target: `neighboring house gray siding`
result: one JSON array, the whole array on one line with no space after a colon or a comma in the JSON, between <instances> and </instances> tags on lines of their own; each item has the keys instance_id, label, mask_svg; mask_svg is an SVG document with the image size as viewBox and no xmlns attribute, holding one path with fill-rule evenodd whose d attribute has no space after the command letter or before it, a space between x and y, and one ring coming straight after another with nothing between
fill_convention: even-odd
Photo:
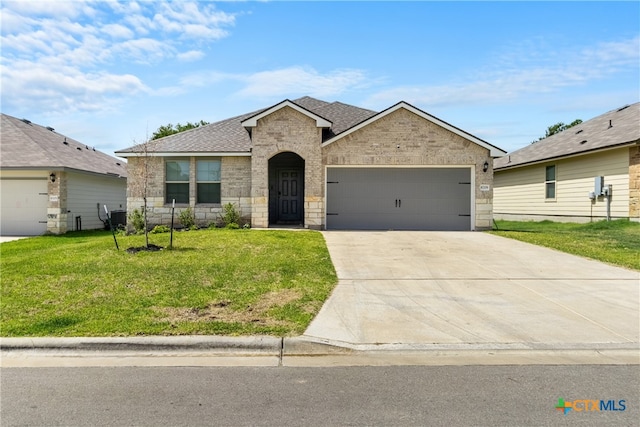
<instances>
[{"instance_id":1,"label":"neighboring house gray siding","mask_svg":"<svg viewBox=\"0 0 640 427\"><path fill-rule=\"evenodd\" d=\"M84 230L104 228L104 221L106 217L104 206L110 211L126 211L126 181L121 179L99 176L76 172L68 172L67 177L67 230L77 230L79 226Z\"/></svg>"},{"instance_id":2,"label":"neighboring house gray siding","mask_svg":"<svg viewBox=\"0 0 640 427\"><path fill-rule=\"evenodd\" d=\"M585 222L607 218L607 207L609 203L609 217L613 219L626 218L640 222L640 102L614 110L509 154L495 161L494 216L498 219L525 220L548 220L576 222ZM612 188L611 198L601 195L589 196L594 190L596 177L603 177L605 185ZM549 167L556 173L552 182L548 181L546 174ZM546 191L547 186L553 186L552 198Z\"/></svg>"},{"instance_id":3,"label":"neighboring house gray siding","mask_svg":"<svg viewBox=\"0 0 640 427\"><path fill-rule=\"evenodd\" d=\"M37 235L45 233L59 234L75 229L80 225L85 229L103 228L103 223L98 219L97 204L107 204L110 210L124 209L126 205L126 162L115 158L57 132L52 128L39 125L29 121L2 114L0 146L2 154L0 161L0 189L10 190L16 186L25 188L26 195L11 191L3 191L2 204L1 233L7 235ZM32 185L32 179L38 179L42 185L37 188ZM77 223L75 216L82 217Z\"/></svg>"},{"instance_id":4,"label":"neighboring house gray siding","mask_svg":"<svg viewBox=\"0 0 640 427\"><path fill-rule=\"evenodd\" d=\"M224 203L233 203L239 208L244 219L254 227L268 227L280 224L322 229L327 227L327 169L332 167L431 168L436 171L454 168L464 169L467 177L460 185L466 186L463 212L465 228L470 230L490 228L492 219L492 159L505 153L500 149L405 103L399 103L379 113L337 102L331 103L307 97L292 101L286 100L274 106L119 151L118 155L128 158L129 173L128 196L128 210L142 207L145 184L147 189L147 210L151 224L168 223L172 203L167 197L168 180L166 174L167 162L183 158L183 165L189 165L188 198L175 206L180 210L191 206L200 225L217 222ZM208 206L197 202L198 179L195 171L198 160L212 157L219 158L221 163L220 201ZM419 195L423 203L437 204L448 198L427 194L428 183L424 183L423 194ZM375 227L365 216L361 225ZM420 229L430 229L427 222ZM144 177L145 163L149 172Z\"/></svg>"}]
</instances>

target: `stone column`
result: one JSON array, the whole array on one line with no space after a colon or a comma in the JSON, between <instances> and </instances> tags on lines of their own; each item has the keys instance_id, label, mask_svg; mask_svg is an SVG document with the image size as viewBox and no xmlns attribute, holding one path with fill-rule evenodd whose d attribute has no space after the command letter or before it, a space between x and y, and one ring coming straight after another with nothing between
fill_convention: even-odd
<instances>
[{"instance_id":1,"label":"stone column","mask_svg":"<svg viewBox=\"0 0 640 427\"><path fill-rule=\"evenodd\" d=\"M48 192L47 227L47 233L54 234L63 234L68 231L67 194L67 183L68 177L67 173L58 171L50 171L49 174L55 174L55 183L48 177Z\"/></svg>"},{"instance_id":2,"label":"stone column","mask_svg":"<svg viewBox=\"0 0 640 427\"><path fill-rule=\"evenodd\" d=\"M629 218L631 221L640 222L640 146L637 145L629 148Z\"/></svg>"}]
</instances>

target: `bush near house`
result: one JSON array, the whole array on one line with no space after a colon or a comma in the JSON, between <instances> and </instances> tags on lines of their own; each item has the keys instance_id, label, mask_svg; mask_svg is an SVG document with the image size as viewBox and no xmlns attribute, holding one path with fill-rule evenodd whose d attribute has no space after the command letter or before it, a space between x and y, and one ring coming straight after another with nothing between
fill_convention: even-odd
<instances>
[{"instance_id":1,"label":"bush near house","mask_svg":"<svg viewBox=\"0 0 640 427\"><path fill-rule=\"evenodd\" d=\"M297 335L304 331L338 281L321 233L311 231L210 229L175 234L172 250L131 254L116 250L111 234L103 231L68 233L62 236L43 236L1 244L0 336L103 336L213 334L239 335L246 334ZM141 235L118 236L120 248L143 246L145 237ZM150 235L152 244L168 247L170 235L166 233Z\"/></svg>"},{"instance_id":2,"label":"bush near house","mask_svg":"<svg viewBox=\"0 0 640 427\"><path fill-rule=\"evenodd\" d=\"M631 269L640 270L640 223L631 222L627 220L617 220L613 221L600 221L586 224L570 223L560 223L549 221L534 222L496 221L494 229L490 233L550 248Z\"/></svg>"}]
</instances>

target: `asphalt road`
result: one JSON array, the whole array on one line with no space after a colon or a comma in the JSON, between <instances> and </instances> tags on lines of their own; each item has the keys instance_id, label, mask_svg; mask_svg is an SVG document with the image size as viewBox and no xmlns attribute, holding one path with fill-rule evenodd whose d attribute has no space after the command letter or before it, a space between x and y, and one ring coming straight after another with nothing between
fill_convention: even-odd
<instances>
[{"instance_id":1,"label":"asphalt road","mask_svg":"<svg viewBox=\"0 0 640 427\"><path fill-rule=\"evenodd\" d=\"M259 425L270 426L326 425L351 426L378 425L390 426L527 425L640 425L640 366L581 365L575 366L429 366L299 368L285 367L177 367L41 368L6 368L1 370L1 401L0 424L4 426L180 426L222 425L227 426ZM559 398L569 401L582 400L614 400L620 410L620 400L624 400L625 411L570 411L566 415L555 409ZM587 404L578 402L576 406L579 410Z\"/></svg>"}]
</instances>

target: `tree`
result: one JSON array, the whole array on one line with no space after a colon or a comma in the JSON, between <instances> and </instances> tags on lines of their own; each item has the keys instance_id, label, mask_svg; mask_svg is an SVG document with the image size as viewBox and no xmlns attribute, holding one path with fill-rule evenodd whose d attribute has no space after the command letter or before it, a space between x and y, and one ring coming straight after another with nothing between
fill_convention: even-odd
<instances>
[{"instance_id":1,"label":"tree","mask_svg":"<svg viewBox=\"0 0 640 427\"><path fill-rule=\"evenodd\" d=\"M582 123L582 119L577 119L570 123L571 124L566 124L562 122L559 122L553 125L549 126L545 132L545 137L541 137L536 141L531 142L535 143L548 137L552 135L556 134L572 127Z\"/></svg>"},{"instance_id":2,"label":"tree","mask_svg":"<svg viewBox=\"0 0 640 427\"><path fill-rule=\"evenodd\" d=\"M174 134L209 124L209 123L201 119L200 122L192 123L188 122L184 125L179 123L175 126L170 123L167 125L160 126L152 135L151 140L153 140L165 137Z\"/></svg>"},{"instance_id":3,"label":"tree","mask_svg":"<svg viewBox=\"0 0 640 427\"><path fill-rule=\"evenodd\" d=\"M148 190L149 172L149 140L147 139L141 146L142 162L142 166L141 170L143 181L143 187L142 191L143 199L144 232L145 236L145 247L149 248L148 231L147 201Z\"/></svg>"}]
</instances>

